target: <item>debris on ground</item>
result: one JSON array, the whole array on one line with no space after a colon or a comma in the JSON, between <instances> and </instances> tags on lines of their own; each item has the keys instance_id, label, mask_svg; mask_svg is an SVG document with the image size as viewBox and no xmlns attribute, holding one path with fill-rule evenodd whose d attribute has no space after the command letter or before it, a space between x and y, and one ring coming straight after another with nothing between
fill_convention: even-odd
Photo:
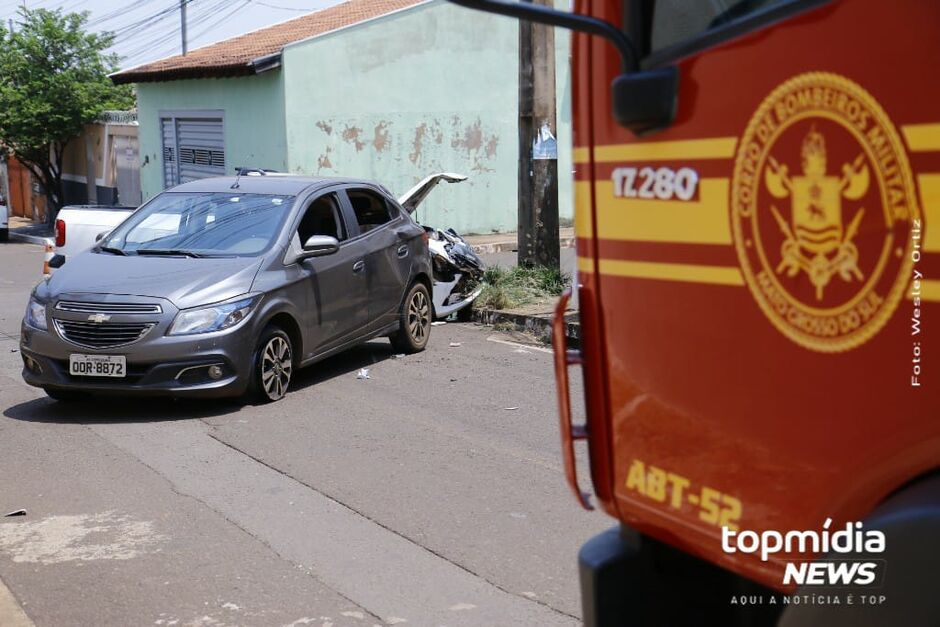
<instances>
[{"instance_id":1,"label":"debris on ground","mask_svg":"<svg viewBox=\"0 0 940 627\"><path fill-rule=\"evenodd\" d=\"M406 355L403 353L399 353L401 354L395 354L391 357L394 359L401 359L405 357Z\"/></svg>"},{"instance_id":2,"label":"debris on ground","mask_svg":"<svg viewBox=\"0 0 940 627\"><path fill-rule=\"evenodd\" d=\"M10 350L11 353L15 353L19 352L19 350L18 348L14 348Z\"/></svg>"},{"instance_id":3,"label":"debris on ground","mask_svg":"<svg viewBox=\"0 0 940 627\"><path fill-rule=\"evenodd\" d=\"M28 513L26 509L19 509L10 512L4 515L4 517L24 516Z\"/></svg>"},{"instance_id":4,"label":"debris on ground","mask_svg":"<svg viewBox=\"0 0 940 627\"><path fill-rule=\"evenodd\" d=\"M517 407L505 407L504 410L509 411L514 411L519 409L519 407L515 406Z\"/></svg>"},{"instance_id":5,"label":"debris on ground","mask_svg":"<svg viewBox=\"0 0 940 627\"><path fill-rule=\"evenodd\" d=\"M445 321L435 321L430 324L433 326L439 326L447 324L447 322Z\"/></svg>"},{"instance_id":6,"label":"debris on ground","mask_svg":"<svg viewBox=\"0 0 940 627\"><path fill-rule=\"evenodd\" d=\"M448 345L451 347L460 347L462 343L458 342L452 342Z\"/></svg>"},{"instance_id":7,"label":"debris on ground","mask_svg":"<svg viewBox=\"0 0 940 627\"><path fill-rule=\"evenodd\" d=\"M357 379L359 380L366 379L370 379L370 370L366 368L361 368L357 373Z\"/></svg>"}]
</instances>

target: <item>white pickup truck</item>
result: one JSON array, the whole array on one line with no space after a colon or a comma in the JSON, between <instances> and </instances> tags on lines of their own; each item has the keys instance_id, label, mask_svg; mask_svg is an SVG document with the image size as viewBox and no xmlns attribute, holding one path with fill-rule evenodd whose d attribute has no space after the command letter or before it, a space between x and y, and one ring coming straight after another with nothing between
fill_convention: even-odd
<instances>
[{"instance_id":1,"label":"white pickup truck","mask_svg":"<svg viewBox=\"0 0 940 627\"><path fill-rule=\"evenodd\" d=\"M89 205L67 205L59 211L55 224L55 253L49 265L54 268L61 267L68 258L91 248L97 240L98 235L110 231L135 211L137 207Z\"/></svg>"}]
</instances>

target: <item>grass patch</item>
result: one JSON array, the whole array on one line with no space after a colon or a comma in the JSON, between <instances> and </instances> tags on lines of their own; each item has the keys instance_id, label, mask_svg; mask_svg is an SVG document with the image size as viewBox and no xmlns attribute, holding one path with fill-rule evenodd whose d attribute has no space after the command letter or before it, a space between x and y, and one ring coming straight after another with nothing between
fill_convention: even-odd
<instances>
[{"instance_id":1,"label":"grass patch","mask_svg":"<svg viewBox=\"0 0 940 627\"><path fill-rule=\"evenodd\" d=\"M476 308L501 309L510 309L526 305L550 302L571 284L571 276L558 270L539 267L516 267L506 268L499 266L486 267L483 279L484 289L475 302Z\"/></svg>"}]
</instances>

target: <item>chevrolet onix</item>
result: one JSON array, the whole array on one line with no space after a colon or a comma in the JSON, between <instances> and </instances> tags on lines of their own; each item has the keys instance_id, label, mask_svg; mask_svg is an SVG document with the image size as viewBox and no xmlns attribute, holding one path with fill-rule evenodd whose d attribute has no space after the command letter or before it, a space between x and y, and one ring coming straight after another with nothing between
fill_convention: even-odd
<instances>
[{"instance_id":1,"label":"chevrolet onix","mask_svg":"<svg viewBox=\"0 0 940 627\"><path fill-rule=\"evenodd\" d=\"M398 352L423 351L428 341L433 313L430 294L432 284L427 232L409 215L439 180L458 180L453 174L429 176L398 202L381 186L367 181L265 175L204 179L180 185L151 199L90 249L74 258L33 290L20 331L24 379L57 400L69 400L96 393L215 397L244 395L266 403L283 398L296 370L371 338L387 335Z\"/></svg>"}]
</instances>

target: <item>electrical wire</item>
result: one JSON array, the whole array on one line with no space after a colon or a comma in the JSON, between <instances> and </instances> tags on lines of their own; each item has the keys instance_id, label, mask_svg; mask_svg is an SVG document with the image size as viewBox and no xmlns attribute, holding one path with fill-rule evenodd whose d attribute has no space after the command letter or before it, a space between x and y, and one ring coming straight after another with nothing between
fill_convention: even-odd
<instances>
[{"instance_id":1,"label":"electrical wire","mask_svg":"<svg viewBox=\"0 0 940 627\"><path fill-rule=\"evenodd\" d=\"M280 6L271 4L257 0L249 0L254 4L265 7L273 9L291 11L306 13L313 11L314 9L303 8L299 8Z\"/></svg>"}]
</instances>

